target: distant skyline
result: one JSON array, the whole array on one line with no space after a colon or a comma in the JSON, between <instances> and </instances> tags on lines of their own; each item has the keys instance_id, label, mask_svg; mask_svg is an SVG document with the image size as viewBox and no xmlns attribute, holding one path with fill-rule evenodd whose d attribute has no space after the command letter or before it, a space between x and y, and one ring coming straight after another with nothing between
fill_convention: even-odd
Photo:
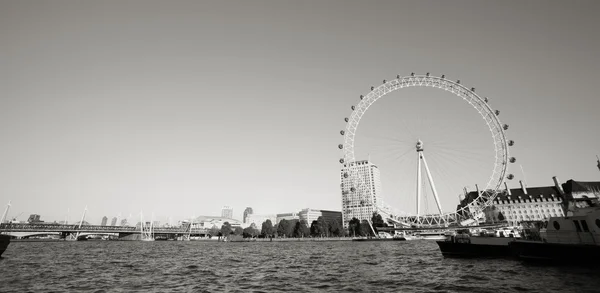
<instances>
[{"instance_id":1,"label":"distant skyline","mask_svg":"<svg viewBox=\"0 0 600 293\"><path fill-rule=\"evenodd\" d=\"M139 219L141 210L146 219L177 221L200 215L219 215L223 206L233 207L233 217L242 220L245 207L252 207L255 214L272 214L297 211L306 208L341 211L339 132L361 94L397 75L431 72L476 88L501 114L502 122L511 125L507 135L516 142L510 153L518 159L509 171L517 177L508 184L516 188L525 171L528 186L552 186L552 175L562 180L600 181L595 155L600 155L600 138L595 131L600 122L600 100L596 83L600 76L599 1L103 1L0 1L0 209L13 200L8 217L40 214L43 221L78 221L87 205L86 222L99 223L103 216ZM359 128L357 154L381 166L384 201L401 210L414 210L414 137L423 138L428 157L446 191L442 201L449 207L458 202L456 189L480 182L486 176L488 143L482 121L467 117L473 113L450 94L435 89L411 89L395 92L373 106ZM436 158L435 149L447 141L454 149ZM468 150L458 145L473 140Z\"/></svg>"}]
</instances>

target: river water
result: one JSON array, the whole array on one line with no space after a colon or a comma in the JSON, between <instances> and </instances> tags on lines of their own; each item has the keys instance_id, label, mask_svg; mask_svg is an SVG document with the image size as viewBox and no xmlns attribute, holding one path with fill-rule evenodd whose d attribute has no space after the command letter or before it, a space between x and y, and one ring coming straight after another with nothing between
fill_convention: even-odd
<instances>
[{"instance_id":1,"label":"river water","mask_svg":"<svg viewBox=\"0 0 600 293\"><path fill-rule=\"evenodd\" d=\"M513 260L456 259L442 257L434 241L419 240L415 241L367 242L337 241L276 242L237 242L231 243L195 241L188 242L176 241L143 242L139 241L36 242L12 242L0 260L0 292L237 292L496 292L600 292L600 272L592 268L532 265Z\"/></svg>"}]
</instances>

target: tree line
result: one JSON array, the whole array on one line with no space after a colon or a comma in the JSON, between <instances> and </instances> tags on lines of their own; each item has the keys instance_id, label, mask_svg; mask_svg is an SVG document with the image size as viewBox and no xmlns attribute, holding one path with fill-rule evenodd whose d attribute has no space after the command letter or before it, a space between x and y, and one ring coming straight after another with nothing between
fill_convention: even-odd
<instances>
[{"instance_id":1,"label":"tree line","mask_svg":"<svg viewBox=\"0 0 600 293\"><path fill-rule=\"evenodd\" d=\"M229 222L225 222L220 229L216 225L210 229L208 234L211 236L216 236L220 237L230 235L239 235L245 238L256 238L254 237L269 238L277 237L286 238L321 237L343 237L347 236L354 237L375 236L367 220L360 220L356 218L351 219L347 230L344 229L342 223L334 219L330 221L325 220L322 216L313 221L309 226L306 221L297 219L289 220L284 219L275 225L268 219L263 222L260 230L253 222L249 227L245 228L237 227L233 228ZM387 225L379 213L374 213L371 221L376 234L378 227L387 227Z\"/></svg>"}]
</instances>

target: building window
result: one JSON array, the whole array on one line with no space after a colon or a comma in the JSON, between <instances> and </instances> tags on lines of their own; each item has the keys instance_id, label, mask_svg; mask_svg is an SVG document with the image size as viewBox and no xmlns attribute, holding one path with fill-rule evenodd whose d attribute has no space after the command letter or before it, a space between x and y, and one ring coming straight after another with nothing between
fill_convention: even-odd
<instances>
[{"instance_id":1,"label":"building window","mask_svg":"<svg viewBox=\"0 0 600 293\"><path fill-rule=\"evenodd\" d=\"M583 229L584 232L589 232L589 228L586 221L585 220L581 220L581 225Z\"/></svg>"},{"instance_id":2,"label":"building window","mask_svg":"<svg viewBox=\"0 0 600 293\"><path fill-rule=\"evenodd\" d=\"M579 223L577 220L573 220L574 224L575 224L576 230L577 232L581 232L582 231Z\"/></svg>"}]
</instances>

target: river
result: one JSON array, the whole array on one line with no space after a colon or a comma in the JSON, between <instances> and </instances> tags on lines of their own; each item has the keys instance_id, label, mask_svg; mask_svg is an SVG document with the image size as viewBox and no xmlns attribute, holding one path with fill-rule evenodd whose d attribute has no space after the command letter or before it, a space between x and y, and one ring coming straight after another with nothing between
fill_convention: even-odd
<instances>
[{"instance_id":1,"label":"river","mask_svg":"<svg viewBox=\"0 0 600 293\"><path fill-rule=\"evenodd\" d=\"M128 241L48 242L13 242L0 259L0 292L257 292L509 292L600 292L600 271L590 268L532 265L513 260L456 259L442 257L434 241L419 240L415 241L365 242L340 241L274 242L254 242L158 241L152 242Z\"/></svg>"}]
</instances>

